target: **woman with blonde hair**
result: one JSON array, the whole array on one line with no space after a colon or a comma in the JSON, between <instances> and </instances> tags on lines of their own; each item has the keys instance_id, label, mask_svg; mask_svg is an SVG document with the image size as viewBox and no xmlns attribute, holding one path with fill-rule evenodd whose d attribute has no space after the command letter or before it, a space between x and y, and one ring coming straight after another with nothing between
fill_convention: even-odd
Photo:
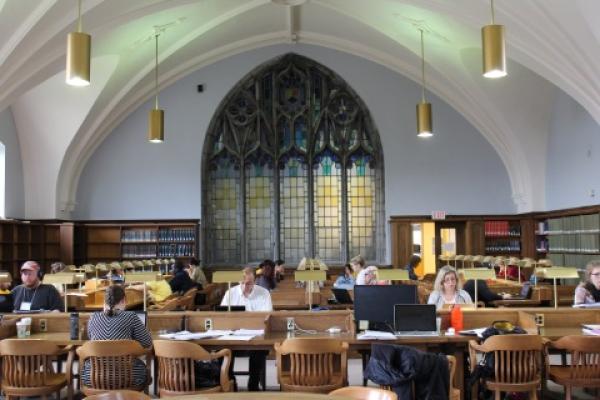
<instances>
[{"instance_id":1,"label":"woman with blonde hair","mask_svg":"<svg viewBox=\"0 0 600 400\"><path fill-rule=\"evenodd\" d=\"M473 304L472 300L469 294L464 290L462 290L462 285L456 271L453 267L446 265L439 270L434 283L434 289L431 293L428 300L428 304L435 304L437 309L441 309L446 304Z\"/></svg>"},{"instance_id":2,"label":"woman with blonde hair","mask_svg":"<svg viewBox=\"0 0 600 400\"><path fill-rule=\"evenodd\" d=\"M585 281L579 284L575 290L574 299L574 305L600 303L600 260L591 260L586 266L585 277Z\"/></svg>"},{"instance_id":3,"label":"woman with blonde hair","mask_svg":"<svg viewBox=\"0 0 600 400\"><path fill-rule=\"evenodd\" d=\"M353 270L356 277L355 284L358 285L366 285L365 279L366 271L365 267L366 263L364 259L361 255L357 255L350 260L350 264Z\"/></svg>"}]
</instances>

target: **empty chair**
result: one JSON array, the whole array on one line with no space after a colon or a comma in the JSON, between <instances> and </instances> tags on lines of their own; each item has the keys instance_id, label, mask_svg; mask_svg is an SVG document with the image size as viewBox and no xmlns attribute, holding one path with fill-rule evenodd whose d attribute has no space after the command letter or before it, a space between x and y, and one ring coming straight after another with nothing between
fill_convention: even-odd
<instances>
[{"instance_id":1,"label":"empty chair","mask_svg":"<svg viewBox=\"0 0 600 400\"><path fill-rule=\"evenodd\" d=\"M278 372L278 381L283 391L328 393L347 384L347 359L348 343L334 339L296 338L285 340L282 344L276 343L275 348Z\"/></svg>"},{"instance_id":2,"label":"empty chair","mask_svg":"<svg viewBox=\"0 0 600 400\"><path fill-rule=\"evenodd\" d=\"M572 397L572 387L600 388L600 337L596 336L566 336L548 344L549 348L561 350L568 352L571 357L571 361L570 365L558 366L551 365L548 370L548 378L556 383L565 387L565 399L570 400Z\"/></svg>"},{"instance_id":3,"label":"empty chair","mask_svg":"<svg viewBox=\"0 0 600 400\"><path fill-rule=\"evenodd\" d=\"M79 372L81 379L81 390L86 396L116 390L127 390L142 391L146 389L149 383L149 378L143 384L137 385L134 378L134 360L143 355L151 355L150 351L143 348L137 340L93 340L87 342L76 350L79 357ZM150 377L149 370L150 360L146 365L146 376ZM84 373L85 366L89 366L89 372Z\"/></svg>"},{"instance_id":4,"label":"empty chair","mask_svg":"<svg viewBox=\"0 0 600 400\"><path fill-rule=\"evenodd\" d=\"M530 399L537 400L537 390L541 383L542 367L544 360L544 345L541 337L536 335L505 335L489 337L481 346L474 341L469 341L469 347L471 363L471 371L473 372L477 364L476 357L477 352L493 354L494 377L484 378L482 383L490 390L495 391L495 399L499 400L502 391L519 392L529 392Z\"/></svg>"},{"instance_id":5,"label":"empty chair","mask_svg":"<svg viewBox=\"0 0 600 400\"><path fill-rule=\"evenodd\" d=\"M351 399L360 400L397 400L398 398L396 394L392 391L388 390L369 387L357 386L350 386L346 387L340 388L328 393L331 395L344 396Z\"/></svg>"},{"instance_id":6,"label":"empty chair","mask_svg":"<svg viewBox=\"0 0 600 400\"><path fill-rule=\"evenodd\" d=\"M72 400L73 393L71 372L73 359L73 352L70 347L63 349L54 344L41 340L5 339L0 342L0 356L2 360L2 389L5 394L5 398L9 400L13 397L21 397L40 396L44 398L48 395L56 392L60 398L59 392L63 387L67 387L68 400ZM66 373L55 373L52 366L52 362L56 357L68 353L66 369Z\"/></svg>"},{"instance_id":7,"label":"empty chair","mask_svg":"<svg viewBox=\"0 0 600 400\"><path fill-rule=\"evenodd\" d=\"M162 340L155 340L154 345L155 355L158 361L158 391L160 397L212 392L230 392L233 387L233 382L229 377L229 368L232 356L230 349L222 349L217 352L209 353L199 345L193 343ZM217 376L200 376L202 372L199 367L199 362L210 362L223 359ZM208 382L208 388L200 385ZM214 386L209 382L214 381Z\"/></svg>"}]
</instances>

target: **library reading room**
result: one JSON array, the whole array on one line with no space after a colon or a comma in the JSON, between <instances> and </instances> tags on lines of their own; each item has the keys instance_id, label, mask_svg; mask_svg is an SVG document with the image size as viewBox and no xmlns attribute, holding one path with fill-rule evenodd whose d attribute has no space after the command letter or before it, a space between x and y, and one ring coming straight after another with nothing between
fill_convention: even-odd
<instances>
[{"instance_id":1,"label":"library reading room","mask_svg":"<svg viewBox=\"0 0 600 400\"><path fill-rule=\"evenodd\" d=\"M448 400L600 399L600 201L600 0L0 0L0 399L143 400L171 397L175 400Z\"/></svg>"}]
</instances>

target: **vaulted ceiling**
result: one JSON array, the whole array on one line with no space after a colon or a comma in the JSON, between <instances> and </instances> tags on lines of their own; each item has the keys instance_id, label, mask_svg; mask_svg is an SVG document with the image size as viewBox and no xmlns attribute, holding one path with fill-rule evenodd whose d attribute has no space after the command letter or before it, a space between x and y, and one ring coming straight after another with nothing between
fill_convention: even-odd
<instances>
[{"instance_id":1,"label":"vaulted ceiling","mask_svg":"<svg viewBox=\"0 0 600 400\"><path fill-rule=\"evenodd\" d=\"M600 123L600 48L600 25L594 20L600 13L600 0L496 0L496 21L507 27L508 78L488 80L481 77L480 27L490 22L489 0L108 0L83 0L83 30L92 35L92 85L83 89L64 85L66 34L76 29L77 5L75 0L0 0L0 110L11 106L17 128L24 167L26 210L28 217L66 217L74 204L77 182L87 160L101 142L127 115L153 95L154 27L161 27L159 80L164 87L205 65L247 50L279 43L307 43L343 51L377 62L415 81L420 81L420 47L417 26L425 30L428 88L467 118L498 152L510 176L514 200L521 211L543 208L547 142L553 95L558 88L573 97ZM36 193L46 193L43 204L36 203ZM55 202L48 202L48 193L54 194Z\"/></svg>"}]
</instances>

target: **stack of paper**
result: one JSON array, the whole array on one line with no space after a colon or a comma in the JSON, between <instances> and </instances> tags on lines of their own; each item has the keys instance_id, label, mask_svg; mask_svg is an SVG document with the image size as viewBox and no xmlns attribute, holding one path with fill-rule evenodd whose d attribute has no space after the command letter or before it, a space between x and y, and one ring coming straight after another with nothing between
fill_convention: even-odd
<instances>
[{"instance_id":1,"label":"stack of paper","mask_svg":"<svg viewBox=\"0 0 600 400\"><path fill-rule=\"evenodd\" d=\"M357 339L360 340L394 340L397 338L396 337L393 333L380 331L376 331L366 330L364 333L357 335Z\"/></svg>"},{"instance_id":2,"label":"stack of paper","mask_svg":"<svg viewBox=\"0 0 600 400\"><path fill-rule=\"evenodd\" d=\"M195 332L183 331L172 333L158 335L163 339L180 340L192 340L213 338L217 338L222 336L231 334L233 332L229 330L211 330L204 332Z\"/></svg>"},{"instance_id":3,"label":"stack of paper","mask_svg":"<svg viewBox=\"0 0 600 400\"><path fill-rule=\"evenodd\" d=\"M583 334L588 335L593 335L600 336L600 325L596 324L585 324L583 325L582 326L582 330Z\"/></svg>"}]
</instances>

